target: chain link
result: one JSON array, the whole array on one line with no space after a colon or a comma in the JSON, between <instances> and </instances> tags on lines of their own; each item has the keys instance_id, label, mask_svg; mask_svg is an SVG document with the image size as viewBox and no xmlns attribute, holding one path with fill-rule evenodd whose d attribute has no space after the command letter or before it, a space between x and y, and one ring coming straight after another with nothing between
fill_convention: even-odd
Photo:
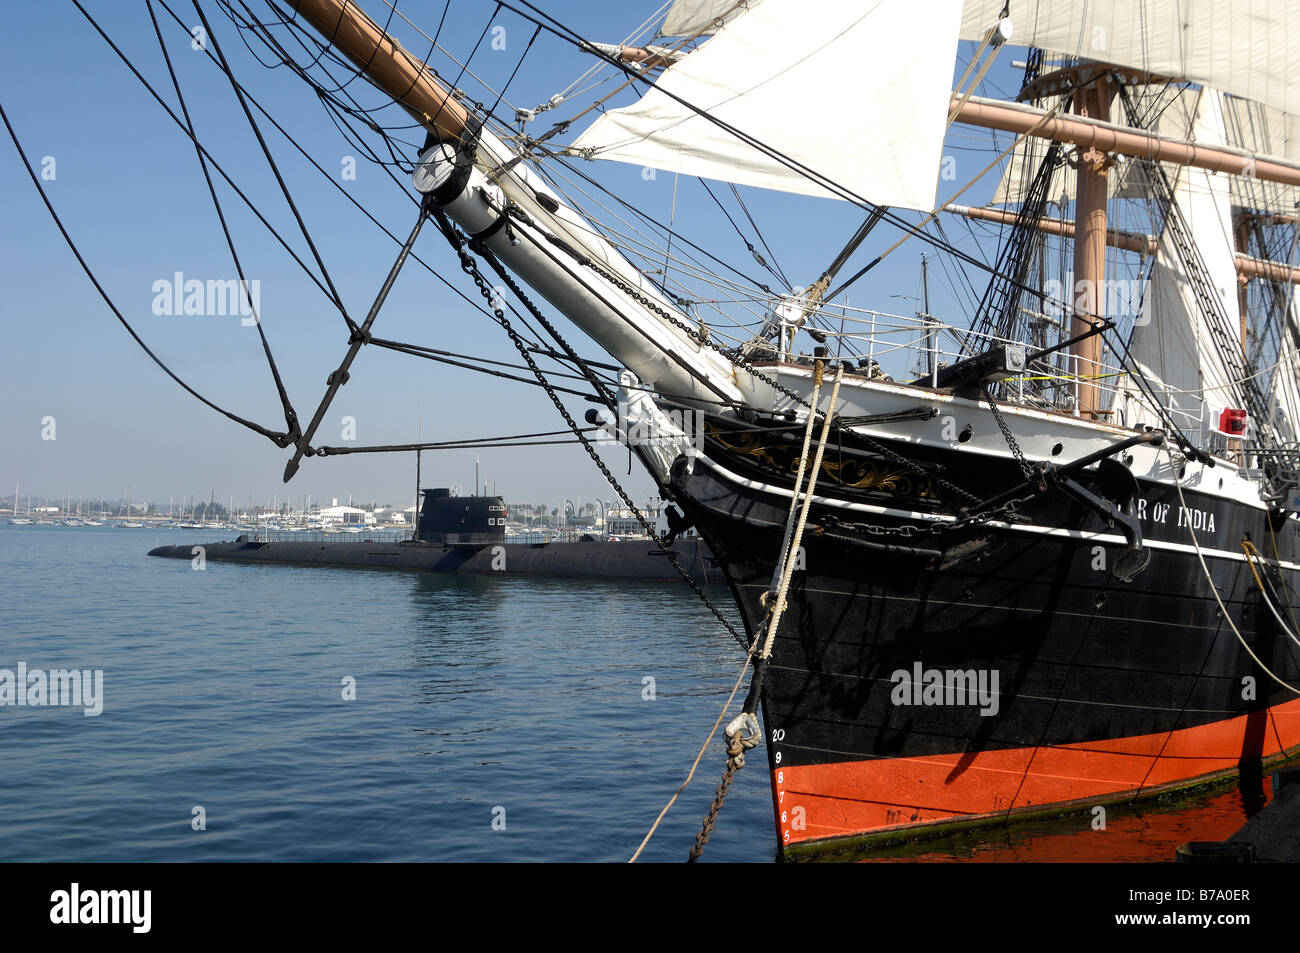
<instances>
[{"instance_id":1,"label":"chain link","mask_svg":"<svg viewBox=\"0 0 1300 953\"><path fill-rule=\"evenodd\" d=\"M1020 448L1008 425L997 408L996 402L988 386L982 386L982 392L987 402L1007 444L1018 464L1026 480L1032 483L1037 482L1041 483L1041 477L1029 463Z\"/></svg>"},{"instance_id":2,"label":"chain link","mask_svg":"<svg viewBox=\"0 0 1300 953\"><path fill-rule=\"evenodd\" d=\"M925 535L939 536L996 520L1011 523L1020 520L1018 511L1020 505L1031 501L1038 496L1039 492L1032 492L1027 495L1010 500L993 509L963 514L951 521L925 524L902 524L892 527L856 522L843 521L833 516L822 519L826 525L855 530L873 537L892 536L908 538Z\"/></svg>"},{"instance_id":3,"label":"chain link","mask_svg":"<svg viewBox=\"0 0 1300 953\"><path fill-rule=\"evenodd\" d=\"M696 863L703 854L705 845L708 843L721 810L724 804L736 771L744 767L745 763L744 750L748 747L754 747L755 739L747 745L737 736L728 737L728 756L722 777L695 841L688 855L688 863Z\"/></svg>"}]
</instances>

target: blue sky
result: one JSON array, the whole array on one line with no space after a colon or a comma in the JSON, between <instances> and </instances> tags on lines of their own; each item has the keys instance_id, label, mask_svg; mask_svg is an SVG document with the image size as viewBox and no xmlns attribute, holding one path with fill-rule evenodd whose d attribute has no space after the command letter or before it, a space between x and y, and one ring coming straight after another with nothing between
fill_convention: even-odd
<instances>
[{"instance_id":1,"label":"blue sky","mask_svg":"<svg viewBox=\"0 0 1300 953\"><path fill-rule=\"evenodd\" d=\"M408 454L309 458L288 488L280 480L288 452L219 416L187 395L152 364L105 307L61 240L7 138L0 143L0 277L4 335L0 363L7 390L0 412L0 496L21 481L24 494L120 497L128 488L135 501L235 496L236 502L333 497L396 502L411 498L414 465ZM154 283L180 273L202 280L236 275L190 143L68 1L16 5L0 42L0 98L34 166L53 160L52 202L97 275L136 329L181 377L218 404L275 429L284 421L255 331L235 316L156 315ZM342 417L354 417L359 445L557 430L564 424L540 390L366 347L327 417L318 443L341 444ZM348 343L343 319L223 183L218 189L248 275L259 281L263 325L301 420L309 419ZM408 233L414 209L389 178L345 141L306 85L285 70L259 66L215 5L203 5L236 74L328 171L395 233ZM363 317L398 249L269 127L267 137L341 296L357 321ZM305 259L309 253L227 83L161 8L162 27L202 141ZM517 358L504 333L415 264L403 272L374 330L377 335L514 362ZM862 218L850 205L749 190L741 193L793 284L811 284ZM483 474L511 501L533 503L614 497L580 447L482 451ZM749 273L759 271L732 228L693 181L681 180L675 206L671 174L646 181L636 169L604 164L587 170L651 214L674 219L685 235ZM92 2L86 6L169 102L175 101L144 3ZM532 107L564 87L590 64L573 49L542 34L509 90L508 101ZM852 291L852 303L908 313L915 305L890 295L916 295L920 244L903 248ZM649 6L554 0L546 8L593 39L619 41L649 13ZM471 66L497 84L513 70L533 28L506 11L490 22L506 27L506 50L481 49ZM492 17L495 3L454 0L442 33L443 46L467 52ZM417 244L416 252L471 297L477 295L443 239L430 227ZM424 485L473 481L472 451L424 455ZM611 467L642 502L653 487L638 464L628 477L626 450L604 450ZM436 27L443 3L409 2L401 9L429 32ZM898 236L883 226L849 267L857 268ZM1004 55L991 77L1014 89L1015 52ZM588 355L604 357L561 317L557 322ZM341 179L344 158L358 155L356 181ZM198 21L191 5L172 2L183 19ZM55 418L55 440L42 440L46 417ZM377 20L387 12L380 2L364 6ZM587 405L574 398L568 405L579 420Z\"/></svg>"}]
</instances>

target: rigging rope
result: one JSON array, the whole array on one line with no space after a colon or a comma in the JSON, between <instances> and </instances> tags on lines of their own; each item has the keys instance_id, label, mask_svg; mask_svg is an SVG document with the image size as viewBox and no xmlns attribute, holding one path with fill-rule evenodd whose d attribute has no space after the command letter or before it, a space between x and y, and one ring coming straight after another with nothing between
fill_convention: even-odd
<instances>
[{"instance_id":1,"label":"rigging rope","mask_svg":"<svg viewBox=\"0 0 1300 953\"><path fill-rule=\"evenodd\" d=\"M883 209L882 216L906 234L894 247L909 237L915 237L985 272L993 272L994 268L942 239L923 231L924 226L944 208L973 185L978 176L932 212L918 225L912 225L896 213L870 202L858 194L795 159L659 86L654 88L682 106L804 178L819 185L834 195L867 211ZM558 38L611 63L634 80L648 81L626 65L596 49L576 32L526 0L517 1L534 13L530 14L511 3L501 0L500 5L534 23L540 24ZM1099 315L1076 308L1070 302L1063 302L1064 307L1084 319L1096 322L1104 320ZM1020 137L1028 136L1055 116L1053 111L1046 114L1034 128ZM845 286L841 286L826 296L829 300L835 298ZM1039 289L1025 288L1030 294L1040 294ZM1002 159L1000 155L985 171ZM852 280L869 270L870 266Z\"/></svg>"},{"instance_id":2,"label":"rigging rope","mask_svg":"<svg viewBox=\"0 0 1300 953\"><path fill-rule=\"evenodd\" d=\"M0 116L23 166L27 171L55 225L80 266L102 299L135 341L157 366L186 391L205 405L233 421L266 437L282 448L290 443L290 434L275 432L224 409L195 390L171 370L149 347L121 313L97 278L74 242L54 208L39 178L26 159L26 155L1 103Z\"/></svg>"},{"instance_id":3,"label":"rigging rope","mask_svg":"<svg viewBox=\"0 0 1300 953\"><path fill-rule=\"evenodd\" d=\"M745 751L756 746L760 737L756 710L777 630L785 608L789 585L797 564L797 558L831 427L843 371L843 364L838 365L831 396L825 412L822 430L814 460L808 475L808 485L799 508L802 479L807 466L807 455L825 369L824 362L818 361L815 367L814 386L808 419L782 552L784 566L776 585L776 600L770 611L766 636L759 651L750 689L742 713L728 725L725 734L728 756L721 781L688 857L690 864L699 860L710 837L735 775L745 764ZM747 664L754 657L760 635L756 634L746 659ZM797 524L791 534L791 521L797 508L799 512Z\"/></svg>"},{"instance_id":4,"label":"rigging rope","mask_svg":"<svg viewBox=\"0 0 1300 953\"><path fill-rule=\"evenodd\" d=\"M1266 573L1262 576L1256 564L1258 560L1262 564L1264 557L1249 539L1243 539L1242 548L1246 555L1248 564L1265 603L1283 631L1293 642L1300 646L1300 638L1290 629L1277 611L1274 605L1274 600L1281 601L1270 580L1265 589L1267 577Z\"/></svg>"},{"instance_id":5,"label":"rigging rope","mask_svg":"<svg viewBox=\"0 0 1300 953\"><path fill-rule=\"evenodd\" d=\"M219 42L197 0L193 0L194 7L200 18L224 74L229 81L244 114L256 138L269 166L313 256L330 291L330 295L338 307L351 331L356 332L356 325L350 317L335 286L287 185L242 92L240 85L236 80Z\"/></svg>"},{"instance_id":6,"label":"rigging rope","mask_svg":"<svg viewBox=\"0 0 1300 953\"><path fill-rule=\"evenodd\" d=\"M321 166L317 160L286 130L275 119L264 106L245 89L241 86L245 95L254 105L258 110L313 167L327 181L388 237L399 246L403 243L403 239L396 235L381 222L344 187L337 179ZM422 266L426 271L440 282L449 290L458 296L467 304L484 315L490 317L487 311L438 272L427 262L412 252L410 257ZM172 9L168 5L166 0L157 0L160 4L172 17L176 24L188 33L188 29ZM294 259L309 277L313 279L321 290L329 296L325 289L300 259L295 254ZM209 52L207 57L219 67L215 57ZM279 238L278 234L263 220L272 234ZM280 239L292 256L292 250ZM529 326L530 332L536 335L536 331ZM403 186L403 194L410 197ZM527 327L527 320L521 316L521 317ZM227 181L233 184L227 175ZM145 86L149 88L148 83L144 82Z\"/></svg>"},{"instance_id":7,"label":"rigging rope","mask_svg":"<svg viewBox=\"0 0 1300 953\"><path fill-rule=\"evenodd\" d=\"M1194 529L1189 522L1188 527L1200 567L1221 614L1247 654L1275 683L1296 695L1300 695L1300 690L1285 681L1270 669L1253 651L1232 619L1223 601L1205 560L1204 554ZM1181 506L1187 510L1187 505L1182 486L1182 481L1178 477L1172 450L1165 444L1164 449L1172 471Z\"/></svg>"},{"instance_id":8,"label":"rigging rope","mask_svg":"<svg viewBox=\"0 0 1300 953\"><path fill-rule=\"evenodd\" d=\"M300 257L210 152L193 138L183 120L174 111L89 13L85 9L78 0L73 0L74 4L99 35L169 116L203 152L211 166L216 169L231 188L298 265L304 273L332 302L337 304L328 290ZM166 4L164 0L159 1L188 35L189 29ZM216 63L215 59L209 51L208 56Z\"/></svg>"},{"instance_id":9,"label":"rigging rope","mask_svg":"<svg viewBox=\"0 0 1300 953\"><path fill-rule=\"evenodd\" d=\"M314 448L315 454L322 456L332 456L356 453L409 452L416 451L437 450L489 449L507 447L526 447L559 445L579 443L578 439L535 440L531 439L520 439L550 435L548 434L526 434L516 438L503 437L493 438L481 438L453 441L358 447L321 446ZM551 432L553 434L570 434L568 430ZM585 428L583 432L590 432L602 428Z\"/></svg>"},{"instance_id":10,"label":"rigging rope","mask_svg":"<svg viewBox=\"0 0 1300 953\"><path fill-rule=\"evenodd\" d=\"M491 263L496 258L483 243L462 236L440 208L434 206L433 213L444 235L460 259L462 269L473 279L481 294L490 304L496 321L506 333L570 429L581 442L588 455L646 532L668 559L683 580L700 599L726 631L744 647L748 642L721 613L682 565L596 452L591 442L578 426L502 310L494 304L496 295L479 271L470 251L479 254ZM520 300L535 318L545 320L537 308L525 297Z\"/></svg>"},{"instance_id":11,"label":"rigging rope","mask_svg":"<svg viewBox=\"0 0 1300 953\"><path fill-rule=\"evenodd\" d=\"M197 135L161 32L151 0L147 7L163 57L173 84L188 132L195 146L197 155L208 189L240 282L240 287L249 303L254 325L257 329L263 349L282 407L290 440L300 434L300 425L275 361L254 301L248 293L249 285L206 161L203 152L199 147ZM351 326L351 322L344 310L344 317ZM215 49L216 40L212 37Z\"/></svg>"}]
</instances>

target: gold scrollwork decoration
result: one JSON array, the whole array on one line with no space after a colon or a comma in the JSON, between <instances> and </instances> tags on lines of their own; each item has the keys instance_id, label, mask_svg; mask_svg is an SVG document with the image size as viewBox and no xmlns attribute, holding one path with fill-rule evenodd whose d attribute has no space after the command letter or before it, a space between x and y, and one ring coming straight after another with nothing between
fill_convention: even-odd
<instances>
[{"instance_id":1,"label":"gold scrollwork decoration","mask_svg":"<svg viewBox=\"0 0 1300 953\"><path fill-rule=\"evenodd\" d=\"M841 461L824 459L821 468L822 478L847 488L868 490L909 497L934 498L933 483L926 475L901 467L893 467L851 458ZM797 449L790 444L774 445L763 442L759 435L746 433L729 434L726 439L715 432L709 435L722 446L783 473L797 474L799 459Z\"/></svg>"}]
</instances>

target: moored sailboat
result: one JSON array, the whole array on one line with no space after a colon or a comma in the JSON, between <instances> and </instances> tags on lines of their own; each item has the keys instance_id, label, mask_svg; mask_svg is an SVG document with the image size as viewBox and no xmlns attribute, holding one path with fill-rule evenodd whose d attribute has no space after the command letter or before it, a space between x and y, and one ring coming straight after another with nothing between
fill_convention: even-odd
<instances>
[{"instance_id":1,"label":"moored sailboat","mask_svg":"<svg viewBox=\"0 0 1300 953\"><path fill-rule=\"evenodd\" d=\"M13 525L31 525L33 522L30 515L30 498L28 504L27 515L21 518L18 514L19 484L15 484L15 488L14 501L12 509L12 516L9 522Z\"/></svg>"}]
</instances>

